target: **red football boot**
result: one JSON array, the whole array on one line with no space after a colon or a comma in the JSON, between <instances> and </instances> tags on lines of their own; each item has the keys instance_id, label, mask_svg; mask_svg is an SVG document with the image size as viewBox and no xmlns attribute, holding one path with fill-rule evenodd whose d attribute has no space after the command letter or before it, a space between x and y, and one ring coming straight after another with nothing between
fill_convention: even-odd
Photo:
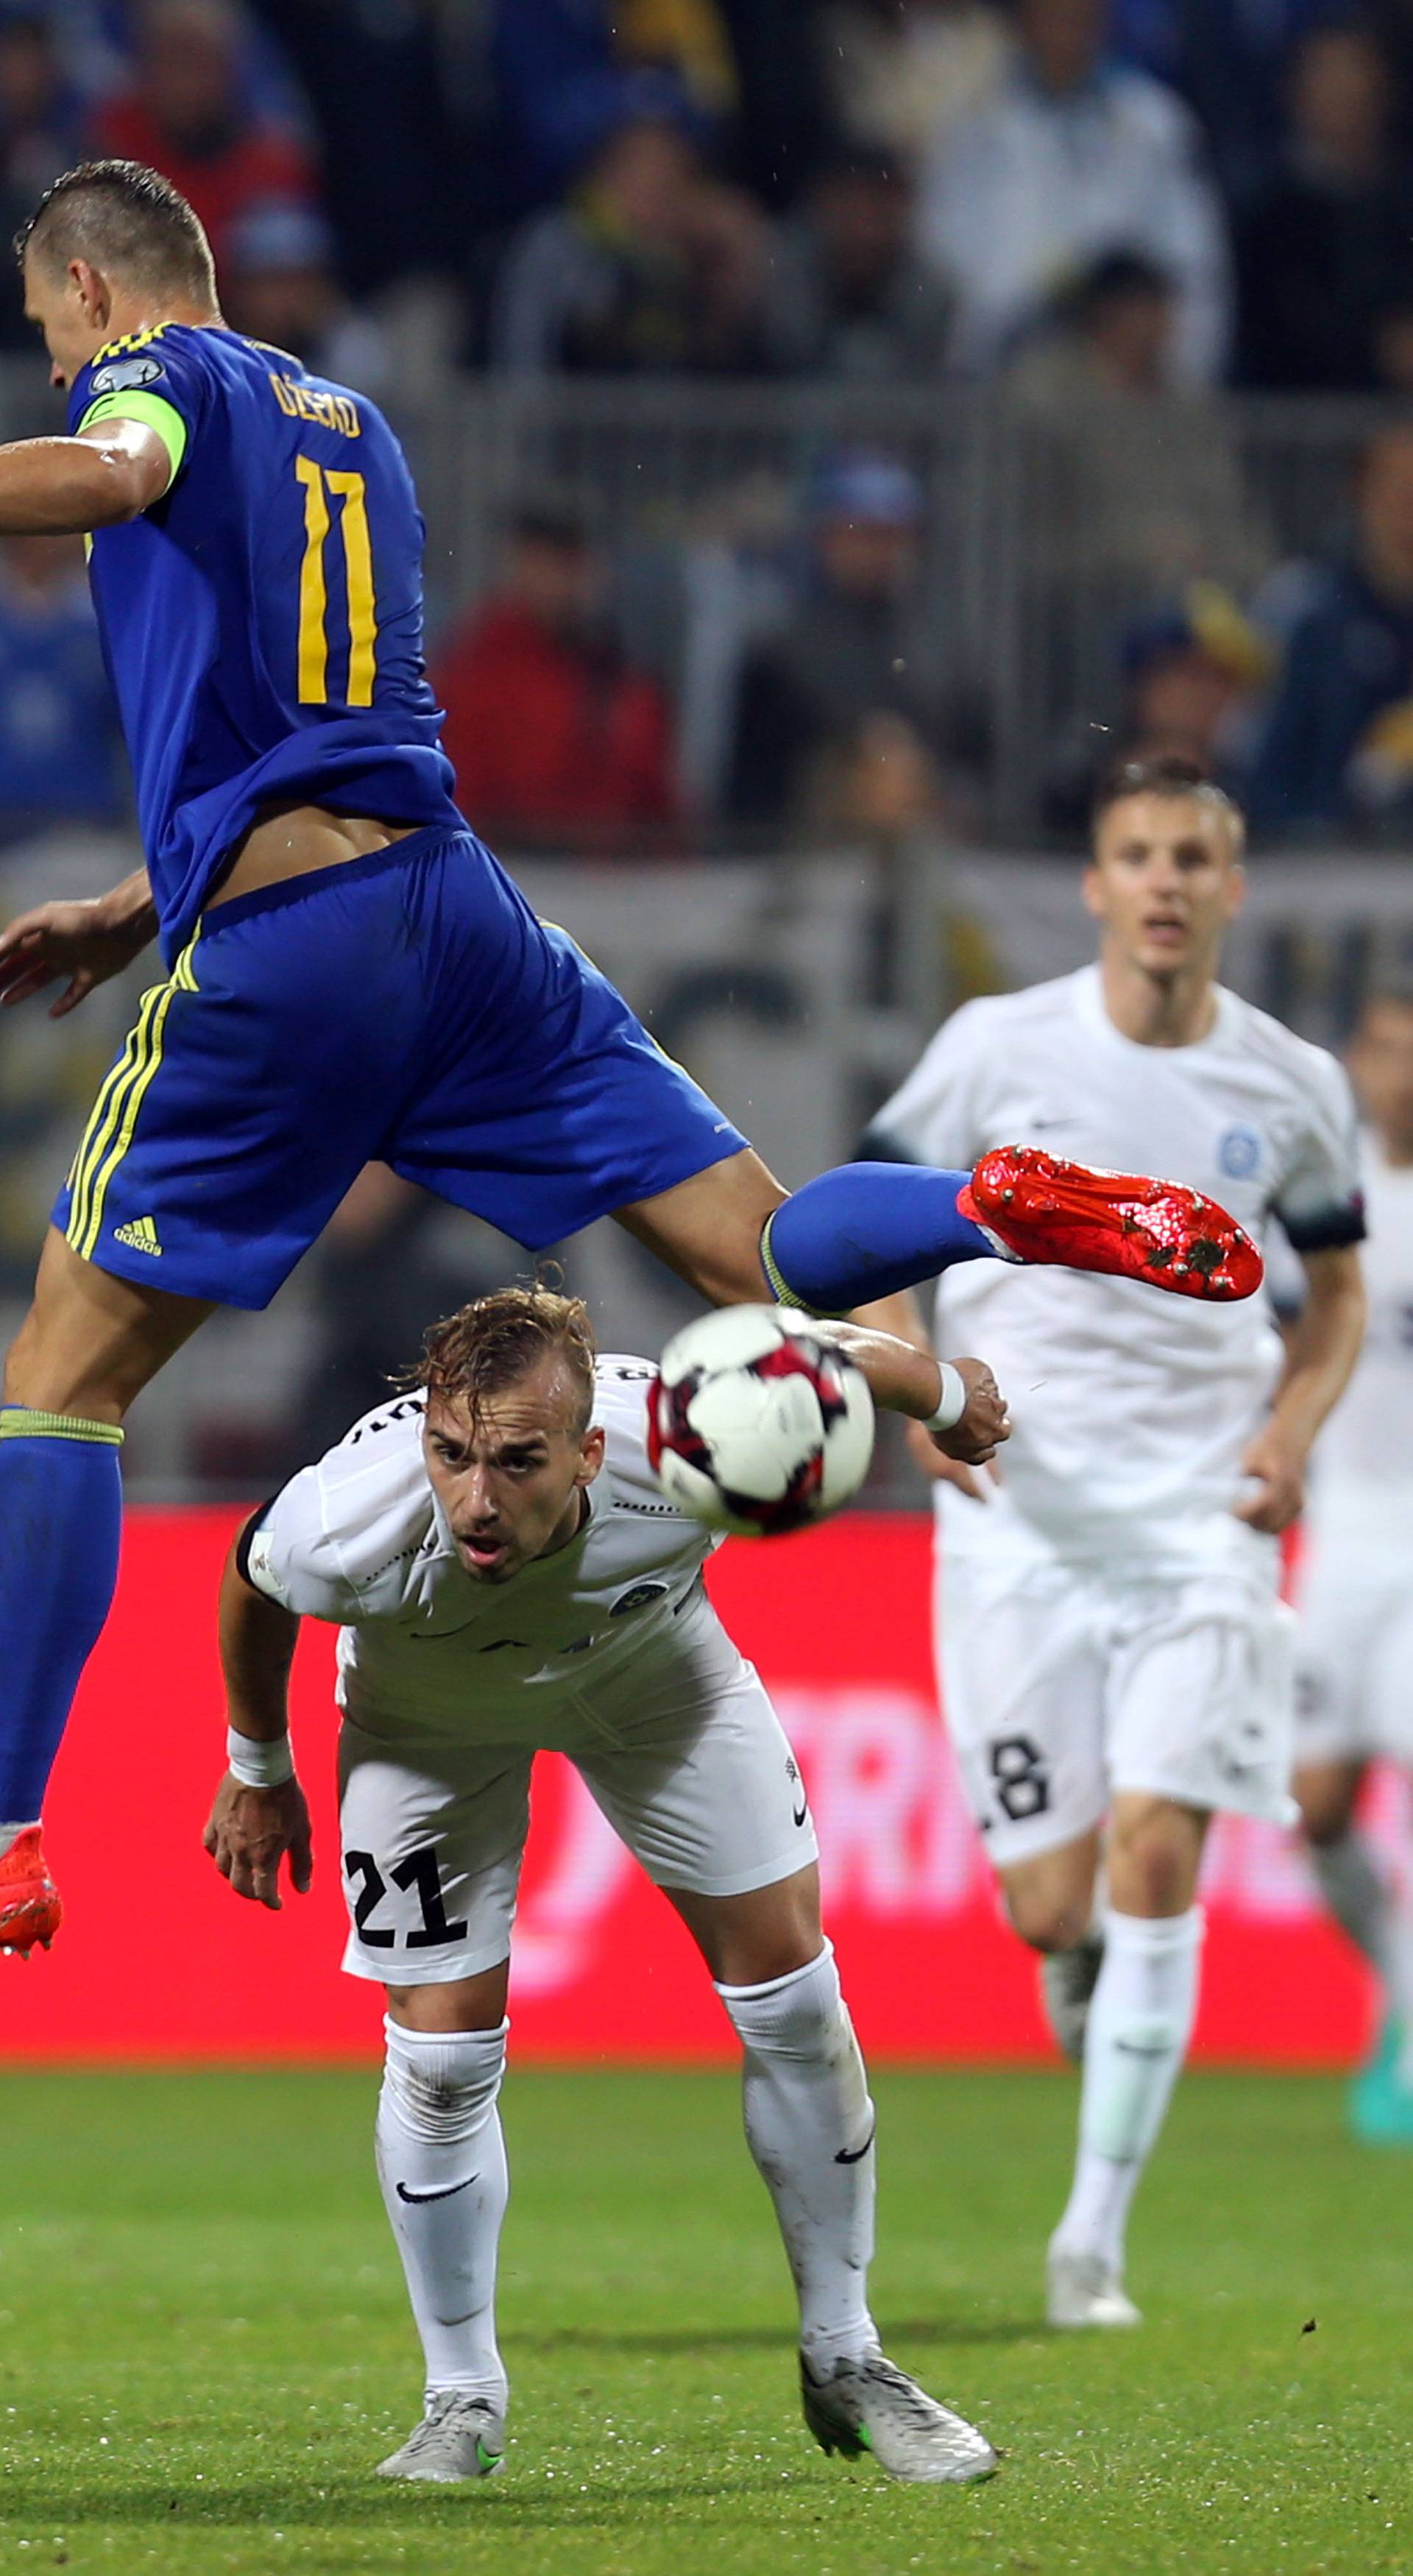
<instances>
[{"instance_id":1,"label":"red football boot","mask_svg":"<svg viewBox=\"0 0 1413 2576\"><path fill-rule=\"evenodd\" d=\"M958 1198L958 1208L991 1235L1001 1250L1026 1263L1055 1265L1134 1278L1169 1292L1208 1300L1237 1301L1253 1295L1264 1277L1261 1253L1242 1228L1213 1200L1185 1185L1097 1169L1056 1158L1036 1147L1009 1145L984 1154Z\"/></svg>"},{"instance_id":2,"label":"red football boot","mask_svg":"<svg viewBox=\"0 0 1413 2576\"><path fill-rule=\"evenodd\" d=\"M63 1917L60 1895L49 1874L42 1850L40 1825L26 1826L0 1859L0 1951L17 1951L25 1958L36 1943L48 1949Z\"/></svg>"}]
</instances>

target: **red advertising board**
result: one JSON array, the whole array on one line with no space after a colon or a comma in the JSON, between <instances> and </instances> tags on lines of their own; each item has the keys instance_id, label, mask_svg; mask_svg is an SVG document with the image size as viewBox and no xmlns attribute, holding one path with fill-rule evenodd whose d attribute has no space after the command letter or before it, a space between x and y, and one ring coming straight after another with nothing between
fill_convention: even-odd
<instances>
[{"instance_id":1,"label":"red advertising board","mask_svg":"<svg viewBox=\"0 0 1413 2576\"><path fill-rule=\"evenodd\" d=\"M199 1836L224 1751L214 1638L214 1588L233 1513L137 1511L130 1515L117 1608L87 1673L52 1791L48 1838L70 1913L51 1955L0 1963L0 2024L10 2057L306 2057L363 2053L377 2045L381 1992L338 1973L344 1927L332 1793L332 1633L307 1626L296 1667L295 1741L317 1814L315 1890L274 1917L235 1900L202 1853ZM715 1562L711 1586L730 1627L769 1683L801 1759L823 1847L827 1913L862 2039L880 2059L1024 2059L1045 2053L1030 1956L1000 1924L983 1859L960 1801L934 1699L928 1629L929 1527L920 1519L847 1517L796 1541L729 1545ZM641 1879L569 1767L551 1757L540 1762L511 1993L517 2057L637 2058L727 2056L732 2040L703 1971L665 1902ZM1363 2041L1368 1999L1360 1969L1316 1911L1303 1859L1279 1830L1226 1820L1214 1835L1205 1891L1209 1920L1198 2050L1209 2057L1272 2063L1345 2060ZM1377 1824L1396 1840L1405 1826L1395 1782L1382 1782Z\"/></svg>"}]
</instances>

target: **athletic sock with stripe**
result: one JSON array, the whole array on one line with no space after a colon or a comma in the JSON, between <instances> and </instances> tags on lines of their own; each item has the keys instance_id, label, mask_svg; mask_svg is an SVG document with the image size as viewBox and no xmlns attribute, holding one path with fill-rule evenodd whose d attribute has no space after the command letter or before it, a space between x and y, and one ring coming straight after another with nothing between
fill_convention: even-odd
<instances>
[{"instance_id":1,"label":"athletic sock with stripe","mask_svg":"<svg viewBox=\"0 0 1413 2576\"><path fill-rule=\"evenodd\" d=\"M8 1405L0 1407L0 1818L37 1819L80 1675L107 1617L116 1581L122 1513L120 1454L123 1433L117 1426Z\"/></svg>"}]
</instances>

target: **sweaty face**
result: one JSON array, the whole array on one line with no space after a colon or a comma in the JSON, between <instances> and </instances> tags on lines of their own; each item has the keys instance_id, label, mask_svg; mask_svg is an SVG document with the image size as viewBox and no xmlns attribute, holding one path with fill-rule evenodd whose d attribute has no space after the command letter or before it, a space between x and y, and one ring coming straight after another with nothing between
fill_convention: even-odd
<instances>
[{"instance_id":1,"label":"sweaty face","mask_svg":"<svg viewBox=\"0 0 1413 2576\"><path fill-rule=\"evenodd\" d=\"M583 1496L603 1465L603 1431L579 1429L582 1395L563 1361L553 1354L504 1392L484 1400L473 1417L464 1402L430 1396L423 1442L427 1471L466 1570L479 1581L504 1584L533 1560L569 1543L582 1523Z\"/></svg>"},{"instance_id":2,"label":"sweaty face","mask_svg":"<svg viewBox=\"0 0 1413 2576\"><path fill-rule=\"evenodd\" d=\"M25 256L23 277L25 318L41 333L51 362L51 384L64 391L104 344L108 329L108 308L101 300L95 273L83 263L74 262L66 269L56 269L45 257L30 250Z\"/></svg>"},{"instance_id":3,"label":"sweaty face","mask_svg":"<svg viewBox=\"0 0 1413 2576\"><path fill-rule=\"evenodd\" d=\"M1349 1069L1367 1117L1389 1153L1403 1162L1413 1157L1413 1005L1401 1001L1375 1000L1366 1010L1349 1051Z\"/></svg>"},{"instance_id":4,"label":"sweaty face","mask_svg":"<svg viewBox=\"0 0 1413 2576\"><path fill-rule=\"evenodd\" d=\"M1084 873L1084 901L1101 924L1104 953L1162 980L1184 973L1213 974L1225 930L1241 904L1245 881L1228 809L1201 795L1156 795L1144 793L1122 799L1107 809L1098 828L1093 862Z\"/></svg>"}]
</instances>

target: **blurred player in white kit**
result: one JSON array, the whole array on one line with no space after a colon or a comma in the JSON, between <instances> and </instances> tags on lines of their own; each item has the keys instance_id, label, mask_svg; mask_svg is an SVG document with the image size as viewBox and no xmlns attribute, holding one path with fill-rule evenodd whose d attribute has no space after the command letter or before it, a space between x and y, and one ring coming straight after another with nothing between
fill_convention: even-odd
<instances>
[{"instance_id":1,"label":"blurred player in white kit","mask_svg":"<svg viewBox=\"0 0 1413 2576\"><path fill-rule=\"evenodd\" d=\"M1368 1762L1382 1756L1413 1776L1413 993L1376 990L1366 1003L1347 1058L1366 1122L1363 1141L1369 1228L1365 1265L1369 1299L1368 1333L1351 1384L1319 1442L1305 1527L1295 1788L1322 1892L1337 1920L1372 1964L1380 1984L1383 2010L1375 2052L1353 2085L1350 2108L1355 2132L1369 2140L1413 2144L1413 1891L1390 1884L1354 1817Z\"/></svg>"},{"instance_id":2,"label":"blurred player in white kit","mask_svg":"<svg viewBox=\"0 0 1413 2576\"><path fill-rule=\"evenodd\" d=\"M1082 895L1099 926L1099 961L1075 975L958 1009L876 1121L865 1151L966 1162L1003 1137L1212 1189L1257 1238L1275 1215L1301 1258L1307 1296L1284 1358L1267 1303L1154 1305L1121 1280L979 1264L944 1281L938 1314L987 1351L1008 1389L1015 1420L1003 1467L992 1474L928 1461L937 1475L939 1660L945 1710L967 1797L1017 1932L1046 1957L1044 1992L1058 2038L1083 2064L1078 2157L1071 2196L1048 2249L1047 2314L1057 2327L1137 2323L1123 2284L1126 2218L1187 2048L1196 2005L1202 1920L1196 1897L1204 1837L1213 1810L1289 1816L1293 1663L1289 1614L1278 1600L1278 1535L1298 1514L1310 1442L1348 1379L1363 1325L1357 1242L1363 1233L1353 1102L1340 1066L1214 981L1224 932L1243 898L1242 822L1232 803L1185 760L1161 759L1120 768L1101 795ZM869 1310L878 1322L927 1338L912 1301L892 1298Z\"/></svg>"},{"instance_id":3,"label":"blurred player in white kit","mask_svg":"<svg viewBox=\"0 0 1413 2576\"><path fill-rule=\"evenodd\" d=\"M239 1894L274 1906L285 1855L296 1888L309 1884L309 1820L288 1747L287 1681L301 1615L339 1623L340 1820L350 1928L345 1969L387 1989L386 2058L376 2129L378 2170L427 2364L424 2418L380 2472L392 2478L459 2484L491 2473L503 2457L507 2383L496 2340L494 2292L507 2178L497 2105L506 2053L507 1971L535 1751L565 1751L619 1835L668 1896L698 1945L744 2051L747 2138L772 2197L800 2302L801 2391L807 2424L819 2443L913 2481L971 2483L997 2465L988 2441L884 2358L866 2303L874 2204L874 2117L862 2061L820 1921L817 1846L800 1775L767 1694L716 1618L701 1578L714 1537L665 1498L646 1458L648 1362L596 1357L585 1308L544 1289L512 1289L478 1300L428 1334L422 1390L381 1407L246 1523L222 1580L221 1647L232 1732L206 1845ZM818 1329L868 1357L904 1410L925 1421L939 1405L939 1365L913 1347L836 1322ZM990 1458L1005 1410L988 1367L962 1360L967 1409L945 1438L958 1457Z\"/></svg>"}]
</instances>

